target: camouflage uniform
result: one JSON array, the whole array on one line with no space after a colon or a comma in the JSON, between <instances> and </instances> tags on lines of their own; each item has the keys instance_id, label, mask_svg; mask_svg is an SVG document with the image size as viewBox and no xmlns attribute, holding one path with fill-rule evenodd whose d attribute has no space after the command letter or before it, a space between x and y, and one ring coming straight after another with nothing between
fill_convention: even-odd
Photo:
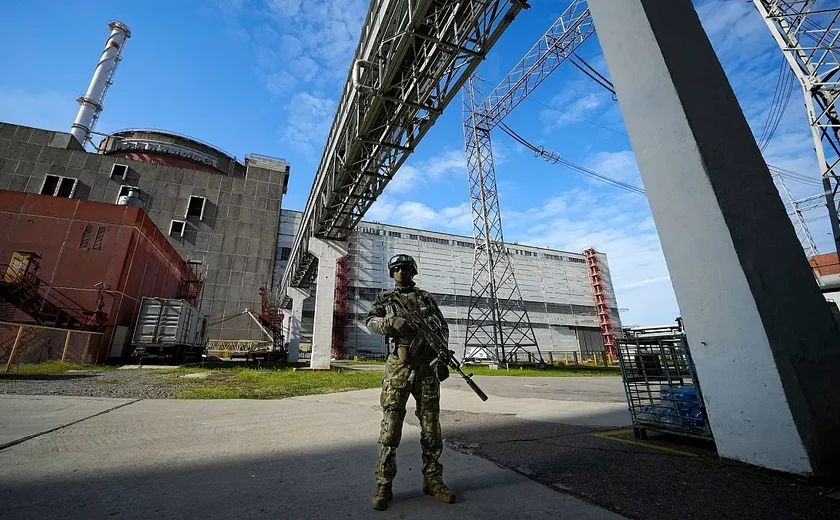
<instances>
[{"instance_id":1,"label":"camouflage uniform","mask_svg":"<svg viewBox=\"0 0 840 520\"><path fill-rule=\"evenodd\" d=\"M436 315L445 328L446 323L435 301L427 292L417 289L412 284L408 287L400 287L379 294L366 320L367 327L373 332L385 335L388 355L380 400L383 411L379 441L379 454L376 472L377 484L390 484L397 472L396 459L396 450L399 445L409 394L413 395L416 402L416 415L421 423L422 473L426 482L441 481L442 467L439 461L443 448L439 419L440 383L436 372L429 364L436 356L431 347L422 343L417 353L408 352L412 337L392 337L393 330L388 326L389 318L396 316L393 305L389 305L398 291L408 308L414 309L424 317Z\"/></svg>"}]
</instances>

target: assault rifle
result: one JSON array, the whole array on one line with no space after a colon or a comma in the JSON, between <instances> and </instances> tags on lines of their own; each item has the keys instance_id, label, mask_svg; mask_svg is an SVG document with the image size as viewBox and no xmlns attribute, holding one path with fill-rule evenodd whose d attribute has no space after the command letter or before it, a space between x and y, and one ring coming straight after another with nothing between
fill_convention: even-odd
<instances>
[{"instance_id":1,"label":"assault rifle","mask_svg":"<svg viewBox=\"0 0 840 520\"><path fill-rule=\"evenodd\" d=\"M455 371L462 377L470 388L479 396L482 401L487 401L488 397L472 379L473 374L465 374L461 368L461 363L454 357L454 352L448 349L448 335L442 332L446 329L437 316L420 317L419 313L410 311L401 296L397 295L391 302L395 307L398 316L404 319L409 326L416 331L417 335L408 349L413 350L418 350L420 341L424 341L433 348L437 356L430 364L435 371L441 363Z\"/></svg>"}]
</instances>

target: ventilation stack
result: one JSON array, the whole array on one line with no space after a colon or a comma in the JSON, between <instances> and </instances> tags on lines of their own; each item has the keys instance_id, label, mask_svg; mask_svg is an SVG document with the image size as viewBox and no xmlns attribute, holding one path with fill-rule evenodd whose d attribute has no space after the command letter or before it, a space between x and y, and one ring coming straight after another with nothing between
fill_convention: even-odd
<instances>
[{"instance_id":1,"label":"ventilation stack","mask_svg":"<svg viewBox=\"0 0 840 520\"><path fill-rule=\"evenodd\" d=\"M112 83L112 79L117 65L121 59L122 48L125 42L131 35L129 28L124 24L118 21L113 21L108 24L111 32L96 68L89 86L85 95L77 99L80 106L79 110L70 132L83 147L90 138L90 134L95 126L102 108L102 104L108 88Z\"/></svg>"}]
</instances>

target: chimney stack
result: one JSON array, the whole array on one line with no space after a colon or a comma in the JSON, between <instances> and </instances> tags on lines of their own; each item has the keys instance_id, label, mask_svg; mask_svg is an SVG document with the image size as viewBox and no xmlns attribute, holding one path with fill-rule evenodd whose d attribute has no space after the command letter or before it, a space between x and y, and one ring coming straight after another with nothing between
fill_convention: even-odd
<instances>
[{"instance_id":1,"label":"chimney stack","mask_svg":"<svg viewBox=\"0 0 840 520\"><path fill-rule=\"evenodd\" d=\"M87 91L85 95L77 99L80 109L71 127L71 134L84 146L95 126L102 108L102 104L108 88L112 83L112 79L117 65L121 59L121 51L125 42L131 35L129 28L124 24L118 21L113 21L108 24L111 31Z\"/></svg>"}]
</instances>

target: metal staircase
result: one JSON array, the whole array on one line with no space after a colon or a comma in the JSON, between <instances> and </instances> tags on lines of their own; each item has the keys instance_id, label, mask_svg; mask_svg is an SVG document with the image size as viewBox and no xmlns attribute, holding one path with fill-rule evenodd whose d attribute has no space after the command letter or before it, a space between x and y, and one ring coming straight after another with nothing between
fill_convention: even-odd
<instances>
[{"instance_id":1,"label":"metal staircase","mask_svg":"<svg viewBox=\"0 0 840 520\"><path fill-rule=\"evenodd\" d=\"M94 331L100 331L104 327L107 316L102 310L102 290L99 294L97 310L93 311L84 308L46 283L31 272L21 272L6 265L0 265L0 272L6 272L6 277L0 280L0 299L4 300L27 314L37 325L75 330Z\"/></svg>"}]
</instances>

